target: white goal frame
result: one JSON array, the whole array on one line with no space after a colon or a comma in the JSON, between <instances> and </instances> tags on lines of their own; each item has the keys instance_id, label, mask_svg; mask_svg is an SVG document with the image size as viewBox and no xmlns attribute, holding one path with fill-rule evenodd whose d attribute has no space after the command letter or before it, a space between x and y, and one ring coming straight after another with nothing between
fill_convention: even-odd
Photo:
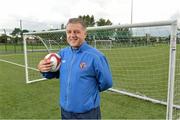
<instances>
[{"instance_id":1,"label":"white goal frame","mask_svg":"<svg viewBox=\"0 0 180 120\"><path fill-rule=\"evenodd\" d=\"M103 50L101 49L106 50L111 50L112 46L112 40L94 40L94 47L97 48L98 48L97 46L98 42L102 42L100 43L104 42L108 42L109 43L108 46L110 46L106 48L106 46L102 47L104 48L99 48L99 49Z\"/></svg>"},{"instance_id":2,"label":"white goal frame","mask_svg":"<svg viewBox=\"0 0 180 120\"><path fill-rule=\"evenodd\" d=\"M108 89L111 91L137 98L153 102L158 103L165 105L167 105L166 118L166 119L170 120L174 117L172 117L173 113L173 109L174 107L178 109L180 109L180 107L179 105L175 105L173 104L174 96L174 88L175 72L176 54L176 44L177 26L177 21L162 21L158 22L140 23L134 24L130 24L118 25L108 26L94 27L90 27L86 30L92 31L90 30L99 30L117 28L127 28L140 27L144 27L161 26L171 26L170 44L170 48L169 53L170 53L169 58L169 67L168 84L168 89L167 98L167 102L156 100L145 96L143 97L135 94L129 93L125 91L122 91L114 89ZM28 67L27 51L26 42L25 37L26 39L26 35L35 34L33 33L25 33L24 36L24 51L25 67L26 79L26 83L30 83L32 82L29 82L28 73ZM53 31L56 32L60 32L63 30L56 30L58 31ZM110 43L112 44L112 40L109 41L111 41ZM99 40L102 41L106 41L104 40ZM42 80L37 80L37 81L41 81ZM39 32L42 33L44 32ZM53 32L52 30L51 32ZM98 41L97 39L96 41ZM43 80L45 79L41 79ZM96 44L95 45L96 47Z\"/></svg>"}]
</instances>

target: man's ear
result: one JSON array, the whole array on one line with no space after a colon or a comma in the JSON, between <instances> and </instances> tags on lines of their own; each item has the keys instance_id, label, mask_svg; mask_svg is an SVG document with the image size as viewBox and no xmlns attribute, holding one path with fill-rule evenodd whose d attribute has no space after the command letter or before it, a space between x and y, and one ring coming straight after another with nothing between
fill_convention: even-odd
<instances>
[{"instance_id":1,"label":"man's ear","mask_svg":"<svg viewBox=\"0 0 180 120\"><path fill-rule=\"evenodd\" d=\"M87 31L85 31L85 34L84 32L85 35L85 39L87 36Z\"/></svg>"}]
</instances>

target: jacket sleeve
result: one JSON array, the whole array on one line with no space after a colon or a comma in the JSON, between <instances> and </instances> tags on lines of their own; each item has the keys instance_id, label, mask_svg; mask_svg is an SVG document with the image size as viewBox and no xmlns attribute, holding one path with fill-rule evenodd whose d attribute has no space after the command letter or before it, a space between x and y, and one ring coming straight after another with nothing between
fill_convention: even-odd
<instances>
[{"instance_id":1,"label":"jacket sleeve","mask_svg":"<svg viewBox=\"0 0 180 120\"><path fill-rule=\"evenodd\" d=\"M60 74L59 70L56 72L41 72L41 74L42 74L44 78L50 79L55 78L59 78L59 74ZM60 54L58 55L63 56L61 54L63 53L60 51L56 54Z\"/></svg>"},{"instance_id":2,"label":"jacket sleeve","mask_svg":"<svg viewBox=\"0 0 180 120\"><path fill-rule=\"evenodd\" d=\"M59 71L55 72L41 72L44 78L50 79L55 78L59 78Z\"/></svg>"},{"instance_id":3,"label":"jacket sleeve","mask_svg":"<svg viewBox=\"0 0 180 120\"><path fill-rule=\"evenodd\" d=\"M95 60L95 64L94 68L95 66L96 78L98 82L99 88L100 93L102 91L108 90L107 89L112 87L113 83L112 80L112 76L108 62L105 56L99 56L101 57L97 57L99 58Z\"/></svg>"}]
</instances>

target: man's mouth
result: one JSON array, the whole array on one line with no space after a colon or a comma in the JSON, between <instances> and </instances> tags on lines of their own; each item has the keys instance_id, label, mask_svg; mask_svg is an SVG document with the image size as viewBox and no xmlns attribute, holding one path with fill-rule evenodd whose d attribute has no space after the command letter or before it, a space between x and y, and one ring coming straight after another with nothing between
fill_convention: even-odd
<instances>
[{"instance_id":1,"label":"man's mouth","mask_svg":"<svg viewBox=\"0 0 180 120\"><path fill-rule=\"evenodd\" d=\"M75 41L79 39L77 39L70 39L70 41Z\"/></svg>"}]
</instances>

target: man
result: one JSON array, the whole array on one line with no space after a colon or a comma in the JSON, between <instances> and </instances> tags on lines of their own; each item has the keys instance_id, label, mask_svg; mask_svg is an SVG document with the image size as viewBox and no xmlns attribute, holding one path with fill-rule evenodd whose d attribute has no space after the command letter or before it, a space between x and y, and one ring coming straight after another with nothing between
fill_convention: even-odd
<instances>
[{"instance_id":1,"label":"man","mask_svg":"<svg viewBox=\"0 0 180 120\"><path fill-rule=\"evenodd\" d=\"M86 27L84 23L81 19L77 18L73 18L68 21L66 28L67 41L70 46L65 48L58 53L62 57L62 62L59 71L54 73L52 72L45 72L50 70L51 66L50 61L46 59L41 60L39 64L38 63L38 68L42 73L44 77L49 78L59 77L61 86L60 89L60 95L61 115L62 119L101 119L100 106L100 92L106 90L112 86L112 77L110 69L107 60L103 54L94 48L88 45L85 39L87 34L86 31Z\"/></svg>"}]
</instances>

